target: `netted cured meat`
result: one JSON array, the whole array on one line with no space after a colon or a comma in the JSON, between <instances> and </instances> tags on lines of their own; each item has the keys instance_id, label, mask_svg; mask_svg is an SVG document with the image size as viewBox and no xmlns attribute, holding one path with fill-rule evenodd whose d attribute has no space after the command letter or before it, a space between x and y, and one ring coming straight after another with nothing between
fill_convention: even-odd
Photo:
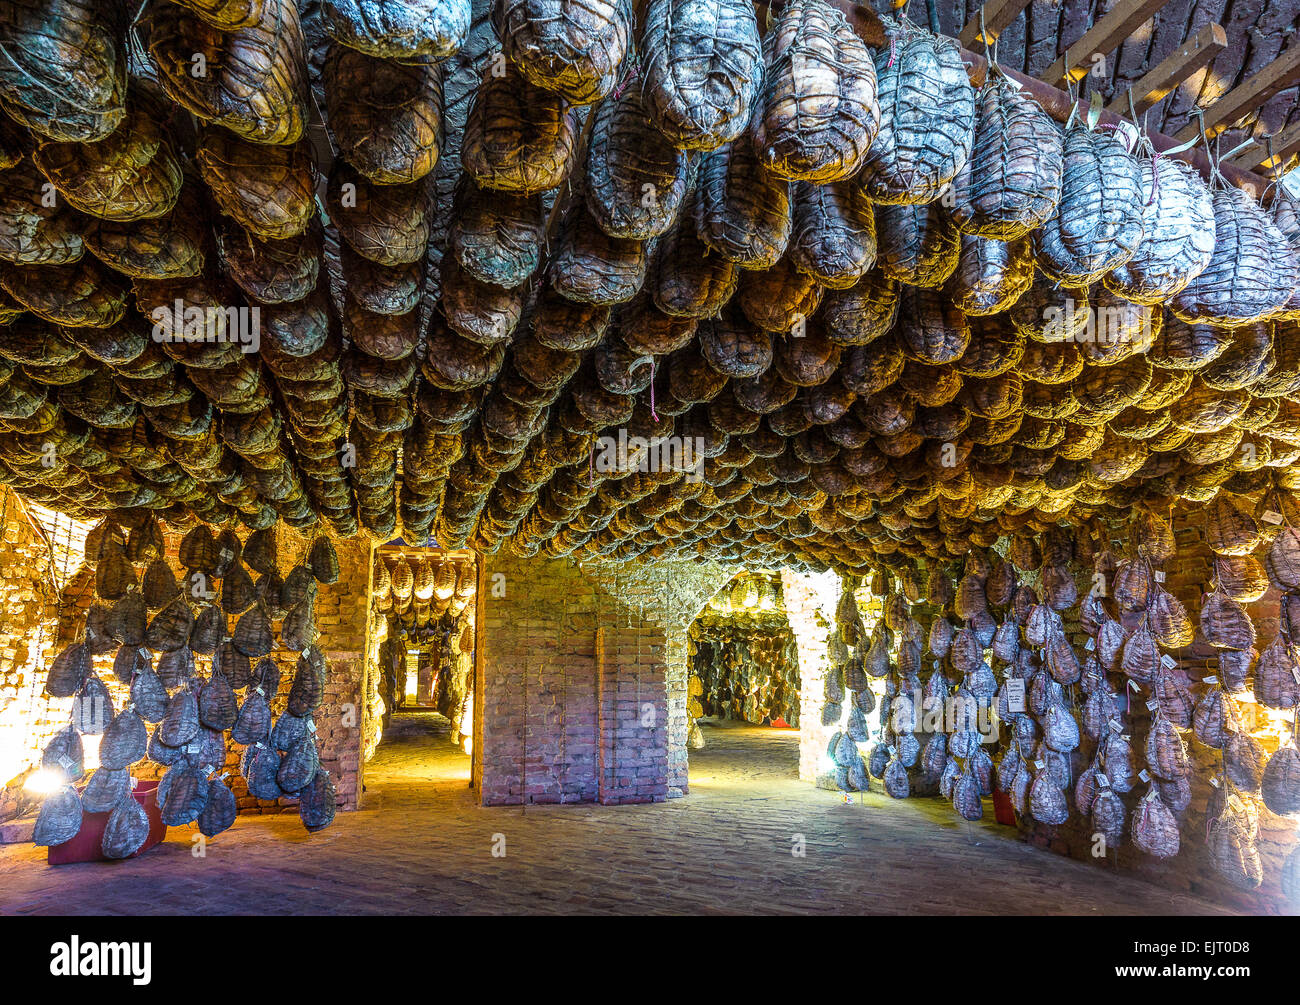
<instances>
[{"instance_id":1,"label":"netted cured meat","mask_svg":"<svg viewBox=\"0 0 1300 1005\"><path fill-rule=\"evenodd\" d=\"M467 0L322 0L320 10L324 31L337 42L377 58L424 64L436 63L456 53L467 40L472 20L471 3Z\"/></svg>"},{"instance_id":2,"label":"netted cured meat","mask_svg":"<svg viewBox=\"0 0 1300 1005\"><path fill-rule=\"evenodd\" d=\"M640 87L650 120L676 148L711 150L742 135L764 79L762 49L754 7L742 0L652 0L645 9L640 43L643 81Z\"/></svg>"},{"instance_id":3,"label":"netted cured meat","mask_svg":"<svg viewBox=\"0 0 1300 1005\"><path fill-rule=\"evenodd\" d=\"M320 270L321 234L319 226L311 224L305 233L296 237L279 240L264 240L257 238L232 220L222 218L218 223L215 237L217 252L224 271L248 296L265 304L289 303L305 299L315 289Z\"/></svg>"},{"instance_id":4,"label":"netted cured meat","mask_svg":"<svg viewBox=\"0 0 1300 1005\"><path fill-rule=\"evenodd\" d=\"M24 160L8 170L0 171L0 258L19 264L65 265L77 261L85 252L79 223L74 214L55 199L47 198L46 183L30 161Z\"/></svg>"},{"instance_id":5,"label":"netted cured meat","mask_svg":"<svg viewBox=\"0 0 1300 1005\"><path fill-rule=\"evenodd\" d=\"M945 288L948 295L965 314L978 316L1002 313L1012 306L1031 286L1034 275L1033 260L1027 239L1018 239L1009 242L962 233L956 269L949 278Z\"/></svg>"},{"instance_id":6,"label":"netted cured meat","mask_svg":"<svg viewBox=\"0 0 1300 1005\"><path fill-rule=\"evenodd\" d=\"M36 165L73 207L99 219L119 221L158 217L168 212L175 203L182 184L182 169L165 126L167 111L165 103L142 85L131 92L127 117L112 134L93 144L50 141L41 141L33 155Z\"/></svg>"},{"instance_id":7,"label":"netted cured meat","mask_svg":"<svg viewBox=\"0 0 1300 1005\"><path fill-rule=\"evenodd\" d=\"M876 252L875 223L871 205L854 180L833 182L822 185L802 182L795 183L793 230L788 250L795 266L809 274L823 287L841 289L853 286L875 262Z\"/></svg>"},{"instance_id":8,"label":"netted cured meat","mask_svg":"<svg viewBox=\"0 0 1300 1005\"><path fill-rule=\"evenodd\" d=\"M1286 239L1271 220L1245 192L1235 189L1217 189L1212 196L1215 232L1213 253L1207 266L1168 302L1168 308L1176 317L1191 324L1202 323L1224 326L1241 325L1264 319L1277 312L1287 303L1297 282L1295 260Z\"/></svg>"},{"instance_id":9,"label":"netted cured meat","mask_svg":"<svg viewBox=\"0 0 1300 1005\"><path fill-rule=\"evenodd\" d=\"M870 51L851 29L842 13L821 0L794 0L782 9L774 27L764 40L766 70L754 140L760 159L778 175L797 180L824 182L850 177L859 169L878 132L880 119L875 68Z\"/></svg>"},{"instance_id":10,"label":"netted cured meat","mask_svg":"<svg viewBox=\"0 0 1300 1005\"><path fill-rule=\"evenodd\" d=\"M885 25L889 41L874 52L880 113L879 130L855 179L874 203L927 203L936 200L970 158L976 114L975 97L958 46L950 39L921 30L905 19Z\"/></svg>"},{"instance_id":11,"label":"netted cured meat","mask_svg":"<svg viewBox=\"0 0 1300 1005\"><path fill-rule=\"evenodd\" d=\"M622 95L605 101L596 109L586 159L586 205L600 227L612 237L644 240L661 235L673 224L686 193L691 163L685 152L663 142L663 138L648 121L639 89L630 86Z\"/></svg>"},{"instance_id":12,"label":"netted cured meat","mask_svg":"<svg viewBox=\"0 0 1300 1005\"><path fill-rule=\"evenodd\" d=\"M519 74L494 75L487 71L478 89L464 129L461 152L463 168L481 187L531 193L541 192L558 186L569 174L575 155L578 136L577 120L569 102L557 94L532 85Z\"/></svg>"},{"instance_id":13,"label":"netted cured meat","mask_svg":"<svg viewBox=\"0 0 1300 1005\"><path fill-rule=\"evenodd\" d=\"M881 205L876 209L877 265L888 277L911 286L934 288L941 287L949 278L957 267L960 249L959 236L948 215L936 202L931 204Z\"/></svg>"},{"instance_id":14,"label":"netted cured meat","mask_svg":"<svg viewBox=\"0 0 1300 1005\"><path fill-rule=\"evenodd\" d=\"M865 345L888 333L893 327L897 315L899 299L899 283L879 269L871 269L852 286L845 289L828 291L823 299L821 316L826 326L828 337L844 345Z\"/></svg>"},{"instance_id":15,"label":"netted cured meat","mask_svg":"<svg viewBox=\"0 0 1300 1005\"><path fill-rule=\"evenodd\" d=\"M476 279L508 288L518 286L529 279L540 263L545 227L542 204L538 196L480 189L466 178L455 200L455 212L449 235L450 248L464 270Z\"/></svg>"},{"instance_id":16,"label":"netted cured meat","mask_svg":"<svg viewBox=\"0 0 1300 1005\"><path fill-rule=\"evenodd\" d=\"M948 363L958 358L966 351L971 339L971 329L963 313L940 291L907 286L901 296L899 320L896 329L905 353L912 358L932 366Z\"/></svg>"},{"instance_id":17,"label":"netted cured meat","mask_svg":"<svg viewBox=\"0 0 1300 1005\"><path fill-rule=\"evenodd\" d=\"M330 176L327 203L332 221L336 224L340 236L360 255L382 265L391 266L414 262L426 255L430 226L422 183L407 185L377 185L367 180L343 161L337 161Z\"/></svg>"},{"instance_id":18,"label":"netted cured meat","mask_svg":"<svg viewBox=\"0 0 1300 1005\"><path fill-rule=\"evenodd\" d=\"M610 237L580 202L566 216L548 265L547 273L548 285L563 297L582 303L612 305L630 300L640 289L646 278L647 264L646 243L637 239Z\"/></svg>"},{"instance_id":19,"label":"netted cured meat","mask_svg":"<svg viewBox=\"0 0 1300 1005\"><path fill-rule=\"evenodd\" d=\"M635 17L630 0L493 0L492 22L506 54L521 75L535 86L558 93L575 104L590 104L608 95L617 84L620 67L629 48Z\"/></svg>"},{"instance_id":20,"label":"netted cured meat","mask_svg":"<svg viewBox=\"0 0 1300 1005\"><path fill-rule=\"evenodd\" d=\"M316 217L315 188L316 177L309 144L304 140L292 145L268 146L250 142L221 128L209 128L203 133L196 156L200 172L220 209L255 236L264 240L283 240L301 235Z\"/></svg>"},{"instance_id":21,"label":"netted cured meat","mask_svg":"<svg viewBox=\"0 0 1300 1005\"><path fill-rule=\"evenodd\" d=\"M288 0L264 0L259 20L253 25L225 31L214 27L189 10L168 0L150 0L140 19L142 36L161 85L171 98L203 120L220 125L250 141L265 144L294 144L302 135L306 124L308 89L304 39L295 4Z\"/></svg>"},{"instance_id":22,"label":"netted cured meat","mask_svg":"<svg viewBox=\"0 0 1300 1005\"><path fill-rule=\"evenodd\" d=\"M719 255L743 268L762 269L772 267L785 252L792 228L792 186L789 180L779 176L765 167L754 149L748 132L702 157L698 169L697 189L693 201L697 234L702 242Z\"/></svg>"},{"instance_id":23,"label":"netted cured meat","mask_svg":"<svg viewBox=\"0 0 1300 1005\"><path fill-rule=\"evenodd\" d=\"M323 76L326 98L327 120L338 147L338 153L368 179L379 184L401 184L415 182L433 170L439 158L443 131L443 73L440 64L407 64L375 57L339 44L329 50Z\"/></svg>"},{"instance_id":24,"label":"netted cured meat","mask_svg":"<svg viewBox=\"0 0 1300 1005\"><path fill-rule=\"evenodd\" d=\"M741 278L737 299L747 318L760 328L789 335L799 330L815 312L822 299L823 289L812 276L797 269L788 255L767 271L746 270Z\"/></svg>"},{"instance_id":25,"label":"netted cured meat","mask_svg":"<svg viewBox=\"0 0 1300 1005\"><path fill-rule=\"evenodd\" d=\"M84 258L75 264L59 266L9 266L0 271L0 284L8 294L33 313L49 321L69 327L108 328L120 321L125 314L127 289L117 278L92 258Z\"/></svg>"},{"instance_id":26,"label":"netted cured meat","mask_svg":"<svg viewBox=\"0 0 1300 1005\"><path fill-rule=\"evenodd\" d=\"M734 264L711 251L697 234L694 224L694 211L688 202L673 227L659 242L648 287L656 306L667 315L702 318L715 315L737 289L740 271Z\"/></svg>"},{"instance_id":27,"label":"netted cured meat","mask_svg":"<svg viewBox=\"0 0 1300 1005\"><path fill-rule=\"evenodd\" d=\"M1023 237L1044 223L1054 211L1060 196L1063 153L1063 134L1034 98L991 66L989 77L976 98L973 141L969 159L952 181L952 219L961 233L1008 241Z\"/></svg>"},{"instance_id":28,"label":"netted cured meat","mask_svg":"<svg viewBox=\"0 0 1300 1005\"><path fill-rule=\"evenodd\" d=\"M206 262L207 242L201 187L196 178L188 177L172 209L161 217L125 222L97 221L89 224L82 236L86 249L101 261L130 278L165 279L200 275Z\"/></svg>"},{"instance_id":29,"label":"netted cured meat","mask_svg":"<svg viewBox=\"0 0 1300 1005\"><path fill-rule=\"evenodd\" d=\"M1061 284L1078 286L1090 284L1131 258L1143 237L1143 195L1138 164L1114 135L1091 131L1083 123L1076 123L1065 134L1060 198L1055 211L1033 235L1034 248L1039 268Z\"/></svg>"},{"instance_id":30,"label":"netted cured meat","mask_svg":"<svg viewBox=\"0 0 1300 1005\"><path fill-rule=\"evenodd\" d=\"M1179 159L1158 157L1140 162L1142 189L1145 195L1142 203L1143 235L1131 259L1104 277L1106 287L1134 303L1159 304L1178 293L1210 264L1215 244L1215 213L1210 192L1193 169Z\"/></svg>"},{"instance_id":31,"label":"netted cured meat","mask_svg":"<svg viewBox=\"0 0 1300 1005\"><path fill-rule=\"evenodd\" d=\"M1134 843L1141 851L1160 859L1170 858L1178 854L1180 839L1177 819L1160 797L1157 788L1153 785L1139 803L1132 816L1131 829Z\"/></svg>"},{"instance_id":32,"label":"netted cured meat","mask_svg":"<svg viewBox=\"0 0 1300 1005\"><path fill-rule=\"evenodd\" d=\"M127 74L127 49L124 36L126 10L122 6L97 0L7 0L0 8L0 34L4 41L3 59L0 63L0 102L9 116L51 140L90 143L109 135L123 119Z\"/></svg>"}]
</instances>

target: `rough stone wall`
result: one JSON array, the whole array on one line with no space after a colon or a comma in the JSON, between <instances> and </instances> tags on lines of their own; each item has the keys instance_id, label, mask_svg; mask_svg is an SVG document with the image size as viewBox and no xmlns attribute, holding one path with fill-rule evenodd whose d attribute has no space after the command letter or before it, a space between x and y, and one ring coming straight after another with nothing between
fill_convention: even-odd
<instances>
[{"instance_id":1,"label":"rough stone wall","mask_svg":"<svg viewBox=\"0 0 1300 1005\"><path fill-rule=\"evenodd\" d=\"M483 708L474 743L475 776L483 804L555 802L654 802L686 792L687 675L686 634L690 623L711 596L729 581L735 570L697 563L658 563L633 566L601 563L576 564L567 560L527 560L501 554L486 557L481 678L476 689Z\"/></svg>"},{"instance_id":2,"label":"rough stone wall","mask_svg":"<svg viewBox=\"0 0 1300 1005\"><path fill-rule=\"evenodd\" d=\"M1208 803L1214 790L1208 778L1219 775L1221 752L1205 746L1189 731L1183 733L1192 767L1192 799L1180 822L1180 853L1165 862L1149 857L1129 844L1127 831L1124 845L1104 859L1093 856L1092 828L1076 811L1065 825L1051 827L1021 819L1020 830L1029 843L1105 867L1123 869L1166 887L1231 904L1251 912L1287 912L1278 882L1283 860L1297 842L1297 822L1273 815L1256 799L1259 812L1258 846L1265 878L1259 891L1243 891L1231 885L1213 867L1207 847ZM1181 600L1196 625L1205 590L1212 579L1212 554L1205 542L1203 509L1176 514L1176 556L1165 566L1166 588ZM1196 699L1209 687L1202 680L1217 674L1217 657L1198 632L1192 644L1173 654ZM1278 748L1279 737L1266 709L1254 704L1251 693L1236 694L1244 724L1269 755ZM1262 650L1277 632L1279 597L1274 590L1247 607L1257 629L1257 650ZM1134 696L1124 720L1133 738L1135 755L1142 762L1144 741L1150 721L1143 693ZM1085 738L1074 759L1075 776L1090 763L1095 743ZM1140 782L1126 800L1130 813L1147 787ZM1081 595L1089 586L1080 578Z\"/></svg>"}]
</instances>

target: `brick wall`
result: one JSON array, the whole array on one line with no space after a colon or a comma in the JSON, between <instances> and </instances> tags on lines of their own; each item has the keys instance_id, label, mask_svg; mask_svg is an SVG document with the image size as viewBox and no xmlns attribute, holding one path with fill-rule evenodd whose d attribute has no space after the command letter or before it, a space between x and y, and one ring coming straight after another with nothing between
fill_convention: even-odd
<instances>
[{"instance_id":1,"label":"brick wall","mask_svg":"<svg viewBox=\"0 0 1300 1005\"><path fill-rule=\"evenodd\" d=\"M478 719L474 748L474 777L484 805L549 802L650 802L680 795L687 790L687 628L710 597L729 581L736 570L698 563L627 565L518 558L502 553L485 558L480 677L476 690Z\"/></svg>"}]
</instances>

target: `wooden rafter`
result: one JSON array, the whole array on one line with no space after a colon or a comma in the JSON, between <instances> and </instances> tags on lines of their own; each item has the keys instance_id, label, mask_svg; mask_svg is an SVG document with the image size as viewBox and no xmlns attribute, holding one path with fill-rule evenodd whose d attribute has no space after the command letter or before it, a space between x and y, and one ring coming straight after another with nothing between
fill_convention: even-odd
<instances>
[{"instance_id":1,"label":"wooden rafter","mask_svg":"<svg viewBox=\"0 0 1300 1005\"><path fill-rule=\"evenodd\" d=\"M1168 0L1121 0L1112 10L1100 19L1075 43L1070 46L1067 53L1052 64L1040 78L1054 87L1066 79L1079 80L1086 74L1094 56L1107 54L1114 50L1165 5Z\"/></svg>"},{"instance_id":2,"label":"wooden rafter","mask_svg":"<svg viewBox=\"0 0 1300 1005\"><path fill-rule=\"evenodd\" d=\"M1293 45L1260 72L1221 97L1204 111L1204 126L1207 136L1212 137L1225 130L1244 116L1259 109L1271 98L1282 90L1300 80L1300 45ZM1180 141L1189 140L1199 135L1200 128L1194 119L1175 137Z\"/></svg>"},{"instance_id":3,"label":"wooden rafter","mask_svg":"<svg viewBox=\"0 0 1300 1005\"><path fill-rule=\"evenodd\" d=\"M1300 152L1300 122L1296 122L1272 136L1271 144L1256 141L1252 146L1230 158L1230 163L1242 168L1270 175L1280 168L1284 168L1290 157ZM1270 144L1272 151L1271 157L1269 151Z\"/></svg>"},{"instance_id":4,"label":"wooden rafter","mask_svg":"<svg viewBox=\"0 0 1300 1005\"><path fill-rule=\"evenodd\" d=\"M982 7L983 19L983 34L981 34L981 12L977 11L969 17L959 36L961 45L968 48L977 43L990 46L1015 20L1023 9L1028 6L1031 0L988 0Z\"/></svg>"},{"instance_id":5,"label":"wooden rafter","mask_svg":"<svg viewBox=\"0 0 1300 1005\"><path fill-rule=\"evenodd\" d=\"M1123 115L1129 111L1128 97L1131 92L1135 111L1140 114L1156 105L1179 85L1211 62L1227 45L1226 33L1221 25L1212 23L1203 26L1194 37L1187 39L1159 64L1120 94L1107 106L1107 110Z\"/></svg>"}]
</instances>

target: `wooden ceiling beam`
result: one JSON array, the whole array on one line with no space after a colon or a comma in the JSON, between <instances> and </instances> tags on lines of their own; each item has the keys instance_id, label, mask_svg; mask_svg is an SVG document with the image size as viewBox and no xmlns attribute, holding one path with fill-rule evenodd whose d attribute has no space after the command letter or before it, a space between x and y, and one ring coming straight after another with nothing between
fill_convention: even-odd
<instances>
[{"instance_id":1,"label":"wooden ceiling beam","mask_svg":"<svg viewBox=\"0 0 1300 1005\"><path fill-rule=\"evenodd\" d=\"M1014 22L1024 8L1028 6L1031 0L988 0L981 9L969 17L959 36L962 46L968 48L977 43L989 46ZM983 17L982 23L980 15L982 10Z\"/></svg>"},{"instance_id":2,"label":"wooden ceiling beam","mask_svg":"<svg viewBox=\"0 0 1300 1005\"><path fill-rule=\"evenodd\" d=\"M1067 53L1053 63L1042 76L1042 80L1054 87L1068 79L1079 80L1087 73L1094 56L1108 54L1114 50L1165 5L1168 0L1122 0L1111 11L1100 19L1075 43L1069 46Z\"/></svg>"},{"instance_id":3,"label":"wooden ceiling beam","mask_svg":"<svg viewBox=\"0 0 1300 1005\"><path fill-rule=\"evenodd\" d=\"M1134 108L1139 115L1156 105L1184 81L1213 61L1227 45L1226 33L1221 25L1213 23L1203 26L1193 37L1186 40L1155 67L1113 99L1106 109L1122 116L1129 112L1128 95L1132 95Z\"/></svg>"},{"instance_id":4,"label":"wooden ceiling beam","mask_svg":"<svg viewBox=\"0 0 1300 1005\"><path fill-rule=\"evenodd\" d=\"M1219 98L1205 110L1203 119L1206 135L1212 138L1252 111L1258 110L1271 98L1282 90L1300 80L1300 44L1292 46L1261 71ZM1199 135L1200 129L1193 115L1192 121L1175 137L1182 143Z\"/></svg>"},{"instance_id":5,"label":"wooden ceiling beam","mask_svg":"<svg viewBox=\"0 0 1300 1005\"><path fill-rule=\"evenodd\" d=\"M1300 122L1296 122L1272 136L1271 148L1273 153L1270 157L1269 150L1270 144L1257 141L1250 147L1232 157L1230 163L1243 169L1271 175L1277 170L1283 168L1291 156L1300 153Z\"/></svg>"}]
</instances>

